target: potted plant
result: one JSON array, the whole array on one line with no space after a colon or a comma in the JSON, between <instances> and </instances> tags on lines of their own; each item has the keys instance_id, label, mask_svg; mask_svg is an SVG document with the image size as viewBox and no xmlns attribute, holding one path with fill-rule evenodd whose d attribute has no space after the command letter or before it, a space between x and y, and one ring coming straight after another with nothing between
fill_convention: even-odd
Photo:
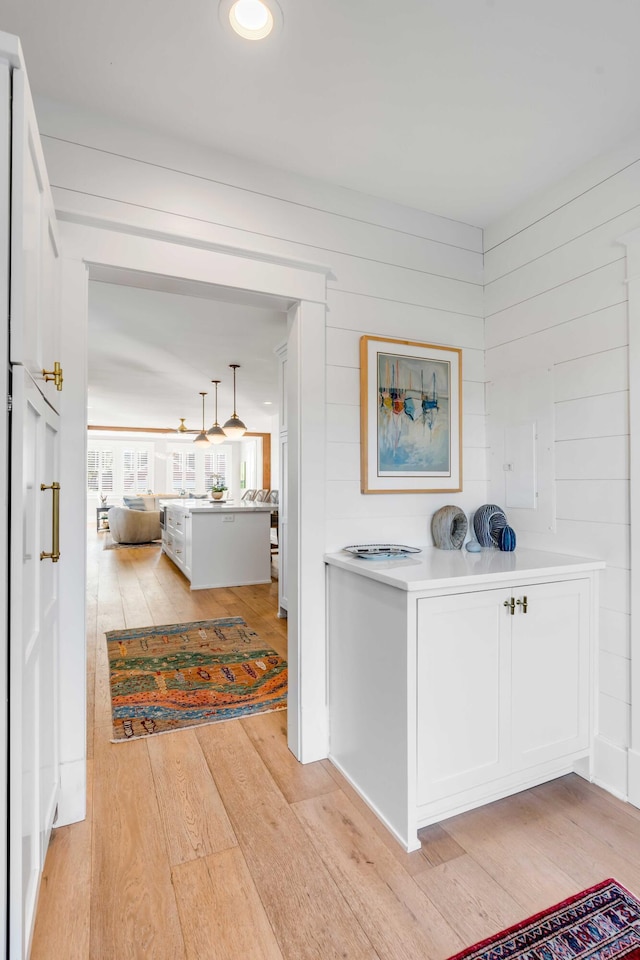
<instances>
[{"instance_id":1,"label":"potted plant","mask_svg":"<svg viewBox=\"0 0 640 960\"><path fill-rule=\"evenodd\" d=\"M228 489L223 476L217 473L213 478L213 483L211 489L211 497L216 500L222 499L223 496L227 489Z\"/></svg>"}]
</instances>

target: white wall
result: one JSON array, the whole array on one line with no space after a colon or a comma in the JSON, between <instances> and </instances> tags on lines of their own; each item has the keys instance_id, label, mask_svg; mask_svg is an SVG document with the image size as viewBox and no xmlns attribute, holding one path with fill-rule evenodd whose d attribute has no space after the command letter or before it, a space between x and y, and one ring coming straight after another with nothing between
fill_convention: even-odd
<instances>
[{"instance_id":1,"label":"white wall","mask_svg":"<svg viewBox=\"0 0 640 960\"><path fill-rule=\"evenodd\" d=\"M58 215L85 223L106 218L134 233L196 239L204 246L229 245L261 252L266 260L284 256L329 266L326 348L327 440L327 528L321 550L363 540L429 541L429 517L444 502L458 503L469 513L496 494L498 477L489 485L484 381L551 367L554 385L555 531L535 534L517 530L520 544L606 559L608 566L602 582L598 760L597 778L619 793L626 793L626 751L629 740L629 592L628 343L624 251L615 241L640 223L640 141L593 163L517 209L485 231L483 267L481 231L476 228L157 137L43 102L38 115ZM359 430L358 341L363 333L436 342L463 347L464 413L464 490L461 494L362 496L359 484Z\"/></svg>"},{"instance_id":2,"label":"white wall","mask_svg":"<svg viewBox=\"0 0 640 960\"><path fill-rule=\"evenodd\" d=\"M536 533L519 532L519 544L603 559L608 563L601 584L601 637L599 657L599 734L596 750L596 777L605 785L625 796L630 723L630 684L628 330L624 248L615 241L640 222L640 142L632 143L615 155L599 159L485 230L486 379L490 381L551 367L554 393L556 532ZM491 495L501 488L501 463L491 465Z\"/></svg>"},{"instance_id":3,"label":"white wall","mask_svg":"<svg viewBox=\"0 0 640 960\"><path fill-rule=\"evenodd\" d=\"M266 257L293 257L329 266L327 332L327 527L325 544L318 544L319 552L362 540L430 542L429 521L434 510L450 501L470 512L486 500L486 452L484 394L482 279L482 235L479 229L432 215L162 139L43 102L38 107L39 123L58 216L90 223L92 217L106 217L137 232L153 231L198 238L203 244L228 244L263 252ZM461 494L361 496L359 480L359 429L358 342L363 333L449 344L463 348L464 410L464 490Z\"/></svg>"}]
</instances>

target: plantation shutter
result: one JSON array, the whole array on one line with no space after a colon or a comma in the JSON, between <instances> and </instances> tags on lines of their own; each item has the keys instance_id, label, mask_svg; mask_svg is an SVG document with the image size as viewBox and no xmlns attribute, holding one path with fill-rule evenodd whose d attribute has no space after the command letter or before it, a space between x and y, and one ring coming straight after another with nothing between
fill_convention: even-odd
<instances>
[{"instance_id":1,"label":"plantation shutter","mask_svg":"<svg viewBox=\"0 0 640 960\"><path fill-rule=\"evenodd\" d=\"M195 452L188 452L185 457L184 485L184 489L188 491L195 491L196 485Z\"/></svg>"},{"instance_id":2,"label":"plantation shutter","mask_svg":"<svg viewBox=\"0 0 640 960\"><path fill-rule=\"evenodd\" d=\"M172 492L179 492L183 487L183 454L178 452L172 452Z\"/></svg>"},{"instance_id":3,"label":"plantation shutter","mask_svg":"<svg viewBox=\"0 0 640 960\"><path fill-rule=\"evenodd\" d=\"M215 472L215 468L214 453L204 453L204 480L205 490L210 490L213 484L213 479Z\"/></svg>"},{"instance_id":4,"label":"plantation shutter","mask_svg":"<svg viewBox=\"0 0 640 960\"><path fill-rule=\"evenodd\" d=\"M123 453L123 489L125 493L131 493L135 492L135 452L130 450L125 450Z\"/></svg>"},{"instance_id":5,"label":"plantation shutter","mask_svg":"<svg viewBox=\"0 0 640 960\"><path fill-rule=\"evenodd\" d=\"M113 468L114 456L111 450L101 451L100 462L101 466L100 477L100 492L107 493L113 492L114 486L114 479Z\"/></svg>"},{"instance_id":6,"label":"plantation shutter","mask_svg":"<svg viewBox=\"0 0 640 960\"><path fill-rule=\"evenodd\" d=\"M227 487L229 486L229 478L228 474L230 466L230 459L227 451L216 451L214 455L215 459L215 473L224 478L224 482Z\"/></svg>"},{"instance_id":7,"label":"plantation shutter","mask_svg":"<svg viewBox=\"0 0 640 960\"><path fill-rule=\"evenodd\" d=\"M98 451L94 450L87 450L87 489L91 492L99 492L99 472L100 456Z\"/></svg>"},{"instance_id":8,"label":"plantation shutter","mask_svg":"<svg viewBox=\"0 0 640 960\"><path fill-rule=\"evenodd\" d=\"M109 450L88 449L87 454L87 490L91 493L109 493L113 492L113 451Z\"/></svg>"},{"instance_id":9,"label":"plantation shutter","mask_svg":"<svg viewBox=\"0 0 640 960\"><path fill-rule=\"evenodd\" d=\"M137 456L136 485L136 492L144 492L150 487L149 478L149 457L147 451L138 451Z\"/></svg>"}]
</instances>

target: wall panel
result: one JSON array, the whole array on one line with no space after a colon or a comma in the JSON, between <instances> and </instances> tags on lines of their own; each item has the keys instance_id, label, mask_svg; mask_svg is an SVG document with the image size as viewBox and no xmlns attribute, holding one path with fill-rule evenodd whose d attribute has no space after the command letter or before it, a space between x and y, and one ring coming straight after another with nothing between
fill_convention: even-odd
<instances>
[{"instance_id":1,"label":"wall panel","mask_svg":"<svg viewBox=\"0 0 640 960\"><path fill-rule=\"evenodd\" d=\"M252 164L171 141L44 104L40 122L55 199L60 218L89 224L110 222L131 235L160 235L183 245L228 246L260 253L266 259L288 258L328 267L326 335L326 458L328 526L324 543L318 543L318 552L343 545L352 519L362 540L399 539L392 523L408 521L406 532L411 542L430 542L429 528L431 513L448 500L432 495L362 496L359 485L360 424L359 340L365 334L446 344L463 348L464 404L469 436L465 438L465 509L471 511L486 499L486 443L484 425L484 329L482 232L476 228Z\"/></svg>"},{"instance_id":2,"label":"wall panel","mask_svg":"<svg viewBox=\"0 0 640 960\"><path fill-rule=\"evenodd\" d=\"M596 778L606 786L611 773L609 759L614 755L620 760L629 744L629 571L630 563L628 327L624 248L618 242L622 235L640 223L640 144L595 162L510 214L485 232L486 380L500 377L503 370L516 375L543 368L553 371L555 454L556 531L543 534L521 534L520 544L605 559L608 565L601 578L600 708Z\"/></svg>"}]
</instances>

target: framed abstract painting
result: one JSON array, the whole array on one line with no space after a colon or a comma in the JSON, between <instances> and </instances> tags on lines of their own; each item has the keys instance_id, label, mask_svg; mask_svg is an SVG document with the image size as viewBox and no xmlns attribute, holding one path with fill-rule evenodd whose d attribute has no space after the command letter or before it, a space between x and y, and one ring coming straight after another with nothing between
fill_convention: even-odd
<instances>
[{"instance_id":1,"label":"framed abstract painting","mask_svg":"<svg viewBox=\"0 0 640 960\"><path fill-rule=\"evenodd\" d=\"M462 485L462 353L460 349L424 343L363 335L360 342L361 410L361 488L363 493L437 493L461 491Z\"/></svg>"}]
</instances>

